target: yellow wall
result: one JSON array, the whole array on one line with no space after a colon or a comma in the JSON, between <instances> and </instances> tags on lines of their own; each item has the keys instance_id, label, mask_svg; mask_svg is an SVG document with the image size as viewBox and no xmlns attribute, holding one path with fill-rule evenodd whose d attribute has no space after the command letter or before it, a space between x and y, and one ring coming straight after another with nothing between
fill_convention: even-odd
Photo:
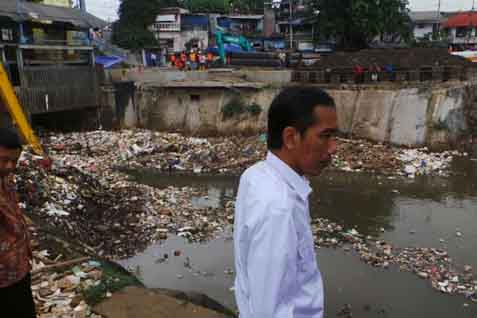
<instances>
[{"instance_id":1,"label":"yellow wall","mask_svg":"<svg viewBox=\"0 0 477 318\"><path fill-rule=\"evenodd\" d=\"M43 3L49 5L54 5L58 6L71 7L71 1L69 0L43 0Z\"/></svg>"}]
</instances>

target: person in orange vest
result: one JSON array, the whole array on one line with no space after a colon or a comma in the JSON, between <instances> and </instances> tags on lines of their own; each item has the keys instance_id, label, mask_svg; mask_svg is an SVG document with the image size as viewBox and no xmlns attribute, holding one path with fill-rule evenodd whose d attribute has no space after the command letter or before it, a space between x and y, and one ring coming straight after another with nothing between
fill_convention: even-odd
<instances>
[{"instance_id":1,"label":"person in orange vest","mask_svg":"<svg viewBox=\"0 0 477 318\"><path fill-rule=\"evenodd\" d=\"M183 65L182 61L178 58L176 58L175 62L175 66L178 70L182 70L183 66Z\"/></svg>"},{"instance_id":2,"label":"person in orange vest","mask_svg":"<svg viewBox=\"0 0 477 318\"><path fill-rule=\"evenodd\" d=\"M197 53L193 50L192 49L189 55L190 65L190 69L192 70L196 70L197 68Z\"/></svg>"},{"instance_id":3,"label":"person in orange vest","mask_svg":"<svg viewBox=\"0 0 477 318\"><path fill-rule=\"evenodd\" d=\"M199 63L199 69L201 70L205 70L206 68L206 57L204 53L203 52L199 52L199 57L198 55Z\"/></svg>"},{"instance_id":4,"label":"person in orange vest","mask_svg":"<svg viewBox=\"0 0 477 318\"><path fill-rule=\"evenodd\" d=\"M207 57L207 68L209 68L213 61L213 54L210 52L208 52Z\"/></svg>"},{"instance_id":5,"label":"person in orange vest","mask_svg":"<svg viewBox=\"0 0 477 318\"><path fill-rule=\"evenodd\" d=\"M175 66L176 64L177 57L176 57L175 53L171 55L170 60L172 66Z\"/></svg>"},{"instance_id":6,"label":"person in orange vest","mask_svg":"<svg viewBox=\"0 0 477 318\"><path fill-rule=\"evenodd\" d=\"M185 53L186 52L181 52L180 57L181 65L181 69L184 69L187 63L187 57Z\"/></svg>"}]
</instances>

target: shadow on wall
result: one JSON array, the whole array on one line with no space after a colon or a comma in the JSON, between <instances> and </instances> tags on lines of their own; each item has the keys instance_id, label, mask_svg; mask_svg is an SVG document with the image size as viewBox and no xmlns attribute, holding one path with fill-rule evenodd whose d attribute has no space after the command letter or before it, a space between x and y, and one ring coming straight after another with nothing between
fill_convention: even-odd
<instances>
[{"instance_id":1,"label":"shadow on wall","mask_svg":"<svg viewBox=\"0 0 477 318\"><path fill-rule=\"evenodd\" d=\"M31 119L32 127L37 131L71 132L78 131L95 130L101 127L99 112L98 108L94 107L90 108L86 108L79 110L56 112L33 115Z\"/></svg>"},{"instance_id":2,"label":"shadow on wall","mask_svg":"<svg viewBox=\"0 0 477 318\"><path fill-rule=\"evenodd\" d=\"M130 108L135 106L135 94L136 90L134 82L119 82L114 84L115 90L115 103L116 107L114 113L115 113L116 123L120 127L127 127L131 128L137 124L137 114L135 110Z\"/></svg>"}]
</instances>

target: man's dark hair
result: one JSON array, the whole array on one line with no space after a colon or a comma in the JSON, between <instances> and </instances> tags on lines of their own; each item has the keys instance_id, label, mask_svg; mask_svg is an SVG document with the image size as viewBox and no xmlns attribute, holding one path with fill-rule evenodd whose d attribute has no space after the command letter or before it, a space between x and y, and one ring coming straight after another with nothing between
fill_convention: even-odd
<instances>
[{"instance_id":1,"label":"man's dark hair","mask_svg":"<svg viewBox=\"0 0 477 318\"><path fill-rule=\"evenodd\" d=\"M17 133L9 129L4 128L0 128L0 147L2 147L10 150L14 150L21 149L22 147L22 143Z\"/></svg>"},{"instance_id":2,"label":"man's dark hair","mask_svg":"<svg viewBox=\"0 0 477 318\"><path fill-rule=\"evenodd\" d=\"M332 97L321 89L313 87L290 87L283 90L272 102L268 115L268 149L281 149L283 145L283 141L282 136L283 132L286 127L293 127L297 129L302 136L310 126L316 123L317 118L313 115L315 107L326 107L335 108L335 103Z\"/></svg>"}]
</instances>

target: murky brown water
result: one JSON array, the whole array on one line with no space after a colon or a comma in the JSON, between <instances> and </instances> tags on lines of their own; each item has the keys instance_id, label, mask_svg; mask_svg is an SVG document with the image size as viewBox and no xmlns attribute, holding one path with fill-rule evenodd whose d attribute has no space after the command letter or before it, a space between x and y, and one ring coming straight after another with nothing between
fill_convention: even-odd
<instances>
[{"instance_id":1,"label":"murky brown water","mask_svg":"<svg viewBox=\"0 0 477 318\"><path fill-rule=\"evenodd\" d=\"M313 181L312 213L314 217L323 217L358 229L361 233L376 235L398 247L445 247L458 266L470 265L477 270L477 162L461 160L455 163L454 171L457 175L447 178L422 178L410 180L345 173L329 173ZM318 252L318 262L324 278L326 291L326 309L328 317L335 317L345 304L351 304L354 317L477 317L477 305L461 296L449 296L434 291L427 282L410 273L400 272L396 269L380 270L363 263L354 255L340 250L321 248ZM182 238L174 237L160 246L152 246L142 254L121 263L126 266L136 268L139 276L147 286L202 292L230 307L235 307L233 292L229 290L233 283L233 276L223 272L233 267L233 247L230 233L224 233L224 236L206 244L187 244ZM224 197L233 197L236 189L238 178L218 177L179 177L154 175L149 172L135 174L142 182L160 187L172 185L181 186L206 186L209 190L209 200L196 198L196 205L220 206ZM166 253L170 255L170 259L162 264L156 261ZM173 257L173 250L182 250L181 257ZM183 266L189 257L191 269ZM455 236L457 231L463 233L462 237Z\"/></svg>"}]
</instances>

